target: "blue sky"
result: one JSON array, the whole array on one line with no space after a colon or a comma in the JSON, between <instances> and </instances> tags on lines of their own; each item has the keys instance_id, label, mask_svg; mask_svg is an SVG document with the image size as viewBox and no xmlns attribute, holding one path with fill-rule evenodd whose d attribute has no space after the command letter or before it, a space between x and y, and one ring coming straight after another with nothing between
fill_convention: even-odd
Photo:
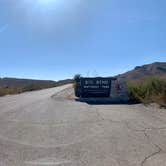
<instances>
[{"instance_id":1,"label":"blue sky","mask_svg":"<svg viewBox=\"0 0 166 166\"><path fill-rule=\"evenodd\" d=\"M125 72L137 66L158 61L166 61L166 9L166 0L89 0L0 0L0 77L14 77L56 80L73 77L74 74L79 73L85 76L110 76Z\"/></svg>"}]
</instances>

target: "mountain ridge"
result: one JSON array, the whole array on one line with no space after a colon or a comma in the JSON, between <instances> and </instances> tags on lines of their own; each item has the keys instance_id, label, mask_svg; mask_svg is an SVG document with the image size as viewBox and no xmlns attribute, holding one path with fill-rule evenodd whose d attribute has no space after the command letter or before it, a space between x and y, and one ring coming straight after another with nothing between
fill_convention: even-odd
<instances>
[{"instance_id":1,"label":"mountain ridge","mask_svg":"<svg viewBox=\"0 0 166 166\"><path fill-rule=\"evenodd\" d=\"M166 79L166 62L154 62L154 63L142 65L143 66L137 66L132 70L126 72L118 75L114 77L116 77L120 79L131 80L138 80L143 79L147 77L165 77ZM19 78L5 77L4 78L0 78L0 88L15 88L19 87L36 86L34 87L39 86L39 88L47 88L62 85L66 84L74 82L73 81L73 79L66 79L57 81L47 80L28 79L22 78L24 79Z\"/></svg>"},{"instance_id":2,"label":"mountain ridge","mask_svg":"<svg viewBox=\"0 0 166 166\"><path fill-rule=\"evenodd\" d=\"M166 77L166 62L154 62L154 63L142 65L143 66L137 66L132 70L126 72L122 74L117 75L116 77L121 79L130 80L138 80L143 79L147 77Z\"/></svg>"}]
</instances>

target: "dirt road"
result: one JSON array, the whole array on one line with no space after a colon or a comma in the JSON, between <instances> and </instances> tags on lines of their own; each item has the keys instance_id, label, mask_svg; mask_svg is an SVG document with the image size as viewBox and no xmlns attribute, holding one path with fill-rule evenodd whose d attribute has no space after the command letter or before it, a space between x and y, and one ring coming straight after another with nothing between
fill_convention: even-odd
<instances>
[{"instance_id":1,"label":"dirt road","mask_svg":"<svg viewBox=\"0 0 166 166\"><path fill-rule=\"evenodd\" d=\"M89 105L87 104L65 99L62 95L59 98L56 94L72 85L67 85L61 87L38 91L3 97L0 98L0 166L166 166L166 110L161 110L154 107L146 107L140 104L136 105Z\"/></svg>"}]
</instances>

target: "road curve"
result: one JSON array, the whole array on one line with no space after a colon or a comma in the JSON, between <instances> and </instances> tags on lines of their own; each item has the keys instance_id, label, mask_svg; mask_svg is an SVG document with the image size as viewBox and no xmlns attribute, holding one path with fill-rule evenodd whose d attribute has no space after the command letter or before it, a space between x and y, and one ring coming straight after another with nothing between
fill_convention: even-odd
<instances>
[{"instance_id":1,"label":"road curve","mask_svg":"<svg viewBox=\"0 0 166 166\"><path fill-rule=\"evenodd\" d=\"M142 105L91 105L61 98L55 97L59 93L72 86L70 85L66 85L60 87L14 95L2 97L0 99L0 166L154 166L166 166L166 110L161 110L154 107L146 107Z\"/></svg>"}]
</instances>

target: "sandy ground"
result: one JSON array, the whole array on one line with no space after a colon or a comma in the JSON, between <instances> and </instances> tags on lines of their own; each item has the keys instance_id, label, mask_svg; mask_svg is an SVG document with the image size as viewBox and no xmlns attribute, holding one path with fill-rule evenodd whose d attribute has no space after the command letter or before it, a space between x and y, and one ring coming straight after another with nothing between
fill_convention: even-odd
<instances>
[{"instance_id":1,"label":"sandy ground","mask_svg":"<svg viewBox=\"0 0 166 166\"><path fill-rule=\"evenodd\" d=\"M70 84L61 87L9 96L3 97L0 98L0 166L166 166L166 110L152 106L146 107L140 104L136 105L91 105L86 103L75 101L71 98L73 91Z\"/></svg>"}]
</instances>

